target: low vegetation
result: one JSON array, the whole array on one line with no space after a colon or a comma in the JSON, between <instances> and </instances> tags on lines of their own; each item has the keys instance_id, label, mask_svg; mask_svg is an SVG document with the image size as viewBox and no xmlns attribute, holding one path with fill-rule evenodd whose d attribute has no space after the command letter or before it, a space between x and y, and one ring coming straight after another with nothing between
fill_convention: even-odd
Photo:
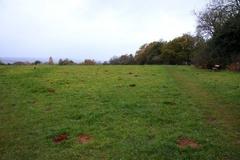
<instances>
[{"instance_id":1,"label":"low vegetation","mask_svg":"<svg viewBox=\"0 0 240 160\"><path fill-rule=\"evenodd\" d=\"M27 66L6 66L0 66L0 160L14 159L23 160L36 160L49 159L53 160L72 159L152 159L174 160L179 159L225 159L238 160L240 156L240 132L239 128L240 122L240 74L226 71L218 72L213 72L206 70L202 70L187 66L159 66L155 65L149 66L144 65L122 66L101 65L89 66L70 65L66 66L51 65Z\"/></svg>"}]
</instances>

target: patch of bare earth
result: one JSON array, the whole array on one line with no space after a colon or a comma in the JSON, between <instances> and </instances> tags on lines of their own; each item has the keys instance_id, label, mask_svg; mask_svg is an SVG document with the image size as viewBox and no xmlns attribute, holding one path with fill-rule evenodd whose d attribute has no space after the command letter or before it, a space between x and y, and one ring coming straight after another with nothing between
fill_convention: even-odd
<instances>
[{"instance_id":1,"label":"patch of bare earth","mask_svg":"<svg viewBox=\"0 0 240 160\"><path fill-rule=\"evenodd\" d=\"M171 101L164 101L163 103L167 105L176 105L176 103Z\"/></svg>"},{"instance_id":2,"label":"patch of bare earth","mask_svg":"<svg viewBox=\"0 0 240 160\"><path fill-rule=\"evenodd\" d=\"M208 117L207 120L208 124L212 124L216 123L216 121L217 119L213 117Z\"/></svg>"},{"instance_id":3,"label":"patch of bare earth","mask_svg":"<svg viewBox=\"0 0 240 160\"><path fill-rule=\"evenodd\" d=\"M131 84L128 86L133 87L137 86L135 85L137 84Z\"/></svg>"},{"instance_id":4,"label":"patch of bare earth","mask_svg":"<svg viewBox=\"0 0 240 160\"><path fill-rule=\"evenodd\" d=\"M57 135L57 136L53 138L53 142L57 144L62 142L66 140L67 140L68 136L66 133L62 133L64 134Z\"/></svg>"},{"instance_id":5,"label":"patch of bare earth","mask_svg":"<svg viewBox=\"0 0 240 160\"><path fill-rule=\"evenodd\" d=\"M181 138L177 140L177 143L178 147L182 149L190 147L190 148L194 149L198 149L200 147L200 143L199 145L195 140L188 138Z\"/></svg>"},{"instance_id":6,"label":"patch of bare earth","mask_svg":"<svg viewBox=\"0 0 240 160\"><path fill-rule=\"evenodd\" d=\"M92 137L86 134L80 134L78 137L78 142L82 144L86 144L90 142L92 139Z\"/></svg>"},{"instance_id":7,"label":"patch of bare earth","mask_svg":"<svg viewBox=\"0 0 240 160\"><path fill-rule=\"evenodd\" d=\"M46 90L50 93L55 93L55 89L51 88L49 88Z\"/></svg>"}]
</instances>

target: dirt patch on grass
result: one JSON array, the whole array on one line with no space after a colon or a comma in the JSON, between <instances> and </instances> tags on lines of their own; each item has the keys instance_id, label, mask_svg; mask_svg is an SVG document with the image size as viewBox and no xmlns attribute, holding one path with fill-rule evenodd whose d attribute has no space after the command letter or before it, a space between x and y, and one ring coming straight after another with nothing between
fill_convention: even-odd
<instances>
[{"instance_id":1,"label":"dirt patch on grass","mask_svg":"<svg viewBox=\"0 0 240 160\"><path fill-rule=\"evenodd\" d=\"M130 75L134 73L130 72L127 74L131 74Z\"/></svg>"},{"instance_id":2,"label":"dirt patch on grass","mask_svg":"<svg viewBox=\"0 0 240 160\"><path fill-rule=\"evenodd\" d=\"M238 145L240 145L240 140L239 140L235 143Z\"/></svg>"},{"instance_id":3,"label":"dirt patch on grass","mask_svg":"<svg viewBox=\"0 0 240 160\"><path fill-rule=\"evenodd\" d=\"M217 119L213 117L208 117L207 120L208 124L214 124L215 123Z\"/></svg>"},{"instance_id":4,"label":"dirt patch on grass","mask_svg":"<svg viewBox=\"0 0 240 160\"><path fill-rule=\"evenodd\" d=\"M139 75L134 75L134 77L139 77Z\"/></svg>"},{"instance_id":5,"label":"dirt patch on grass","mask_svg":"<svg viewBox=\"0 0 240 160\"><path fill-rule=\"evenodd\" d=\"M188 138L181 138L177 140L177 143L178 147L182 149L190 147L190 148L194 149L198 149L200 146L195 140Z\"/></svg>"},{"instance_id":6,"label":"dirt patch on grass","mask_svg":"<svg viewBox=\"0 0 240 160\"><path fill-rule=\"evenodd\" d=\"M137 85L135 84L130 84L129 87L135 87Z\"/></svg>"},{"instance_id":7,"label":"dirt patch on grass","mask_svg":"<svg viewBox=\"0 0 240 160\"><path fill-rule=\"evenodd\" d=\"M51 88L47 88L47 91L50 93L55 93L55 89Z\"/></svg>"},{"instance_id":8,"label":"dirt patch on grass","mask_svg":"<svg viewBox=\"0 0 240 160\"><path fill-rule=\"evenodd\" d=\"M47 107L45 110L46 112L50 112L52 109L53 108Z\"/></svg>"},{"instance_id":9,"label":"dirt patch on grass","mask_svg":"<svg viewBox=\"0 0 240 160\"><path fill-rule=\"evenodd\" d=\"M65 133L61 134L58 135L53 138L53 142L57 144L62 142L68 139L68 135Z\"/></svg>"},{"instance_id":10,"label":"dirt patch on grass","mask_svg":"<svg viewBox=\"0 0 240 160\"><path fill-rule=\"evenodd\" d=\"M163 103L167 105L176 105L176 103L171 101L164 101Z\"/></svg>"},{"instance_id":11,"label":"dirt patch on grass","mask_svg":"<svg viewBox=\"0 0 240 160\"><path fill-rule=\"evenodd\" d=\"M82 144L86 144L90 142L92 139L93 138L89 135L85 134L80 134L78 137L78 142Z\"/></svg>"}]
</instances>

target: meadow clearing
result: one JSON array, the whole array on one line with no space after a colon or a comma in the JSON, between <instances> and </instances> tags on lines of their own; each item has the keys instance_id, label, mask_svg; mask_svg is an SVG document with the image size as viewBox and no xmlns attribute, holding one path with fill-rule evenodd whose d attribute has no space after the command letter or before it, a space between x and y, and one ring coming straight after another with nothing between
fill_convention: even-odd
<instances>
[{"instance_id":1,"label":"meadow clearing","mask_svg":"<svg viewBox=\"0 0 240 160\"><path fill-rule=\"evenodd\" d=\"M175 160L179 159L192 160L239 160L240 154L240 74L226 71L216 72L198 69L190 66L150 66L146 65L120 66L103 65L87 66L71 65L73 66L39 65L34 70L34 66L0 66L0 160L44 160L49 159L53 160L78 159L148 159Z\"/></svg>"}]
</instances>

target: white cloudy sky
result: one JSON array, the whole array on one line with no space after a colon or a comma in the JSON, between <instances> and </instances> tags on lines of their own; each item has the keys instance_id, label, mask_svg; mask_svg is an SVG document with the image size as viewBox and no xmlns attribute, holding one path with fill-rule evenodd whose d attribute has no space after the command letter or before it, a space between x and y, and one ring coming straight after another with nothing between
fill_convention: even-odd
<instances>
[{"instance_id":1,"label":"white cloudy sky","mask_svg":"<svg viewBox=\"0 0 240 160\"><path fill-rule=\"evenodd\" d=\"M134 53L143 43L154 41L161 39L168 40L187 32L194 33L196 24L196 20L192 10L203 8L208 0L123 0L0 0L0 57L47 57L51 56L56 57L79 59L92 58L98 60L106 60L114 55L118 55L126 53Z\"/></svg>"}]
</instances>

